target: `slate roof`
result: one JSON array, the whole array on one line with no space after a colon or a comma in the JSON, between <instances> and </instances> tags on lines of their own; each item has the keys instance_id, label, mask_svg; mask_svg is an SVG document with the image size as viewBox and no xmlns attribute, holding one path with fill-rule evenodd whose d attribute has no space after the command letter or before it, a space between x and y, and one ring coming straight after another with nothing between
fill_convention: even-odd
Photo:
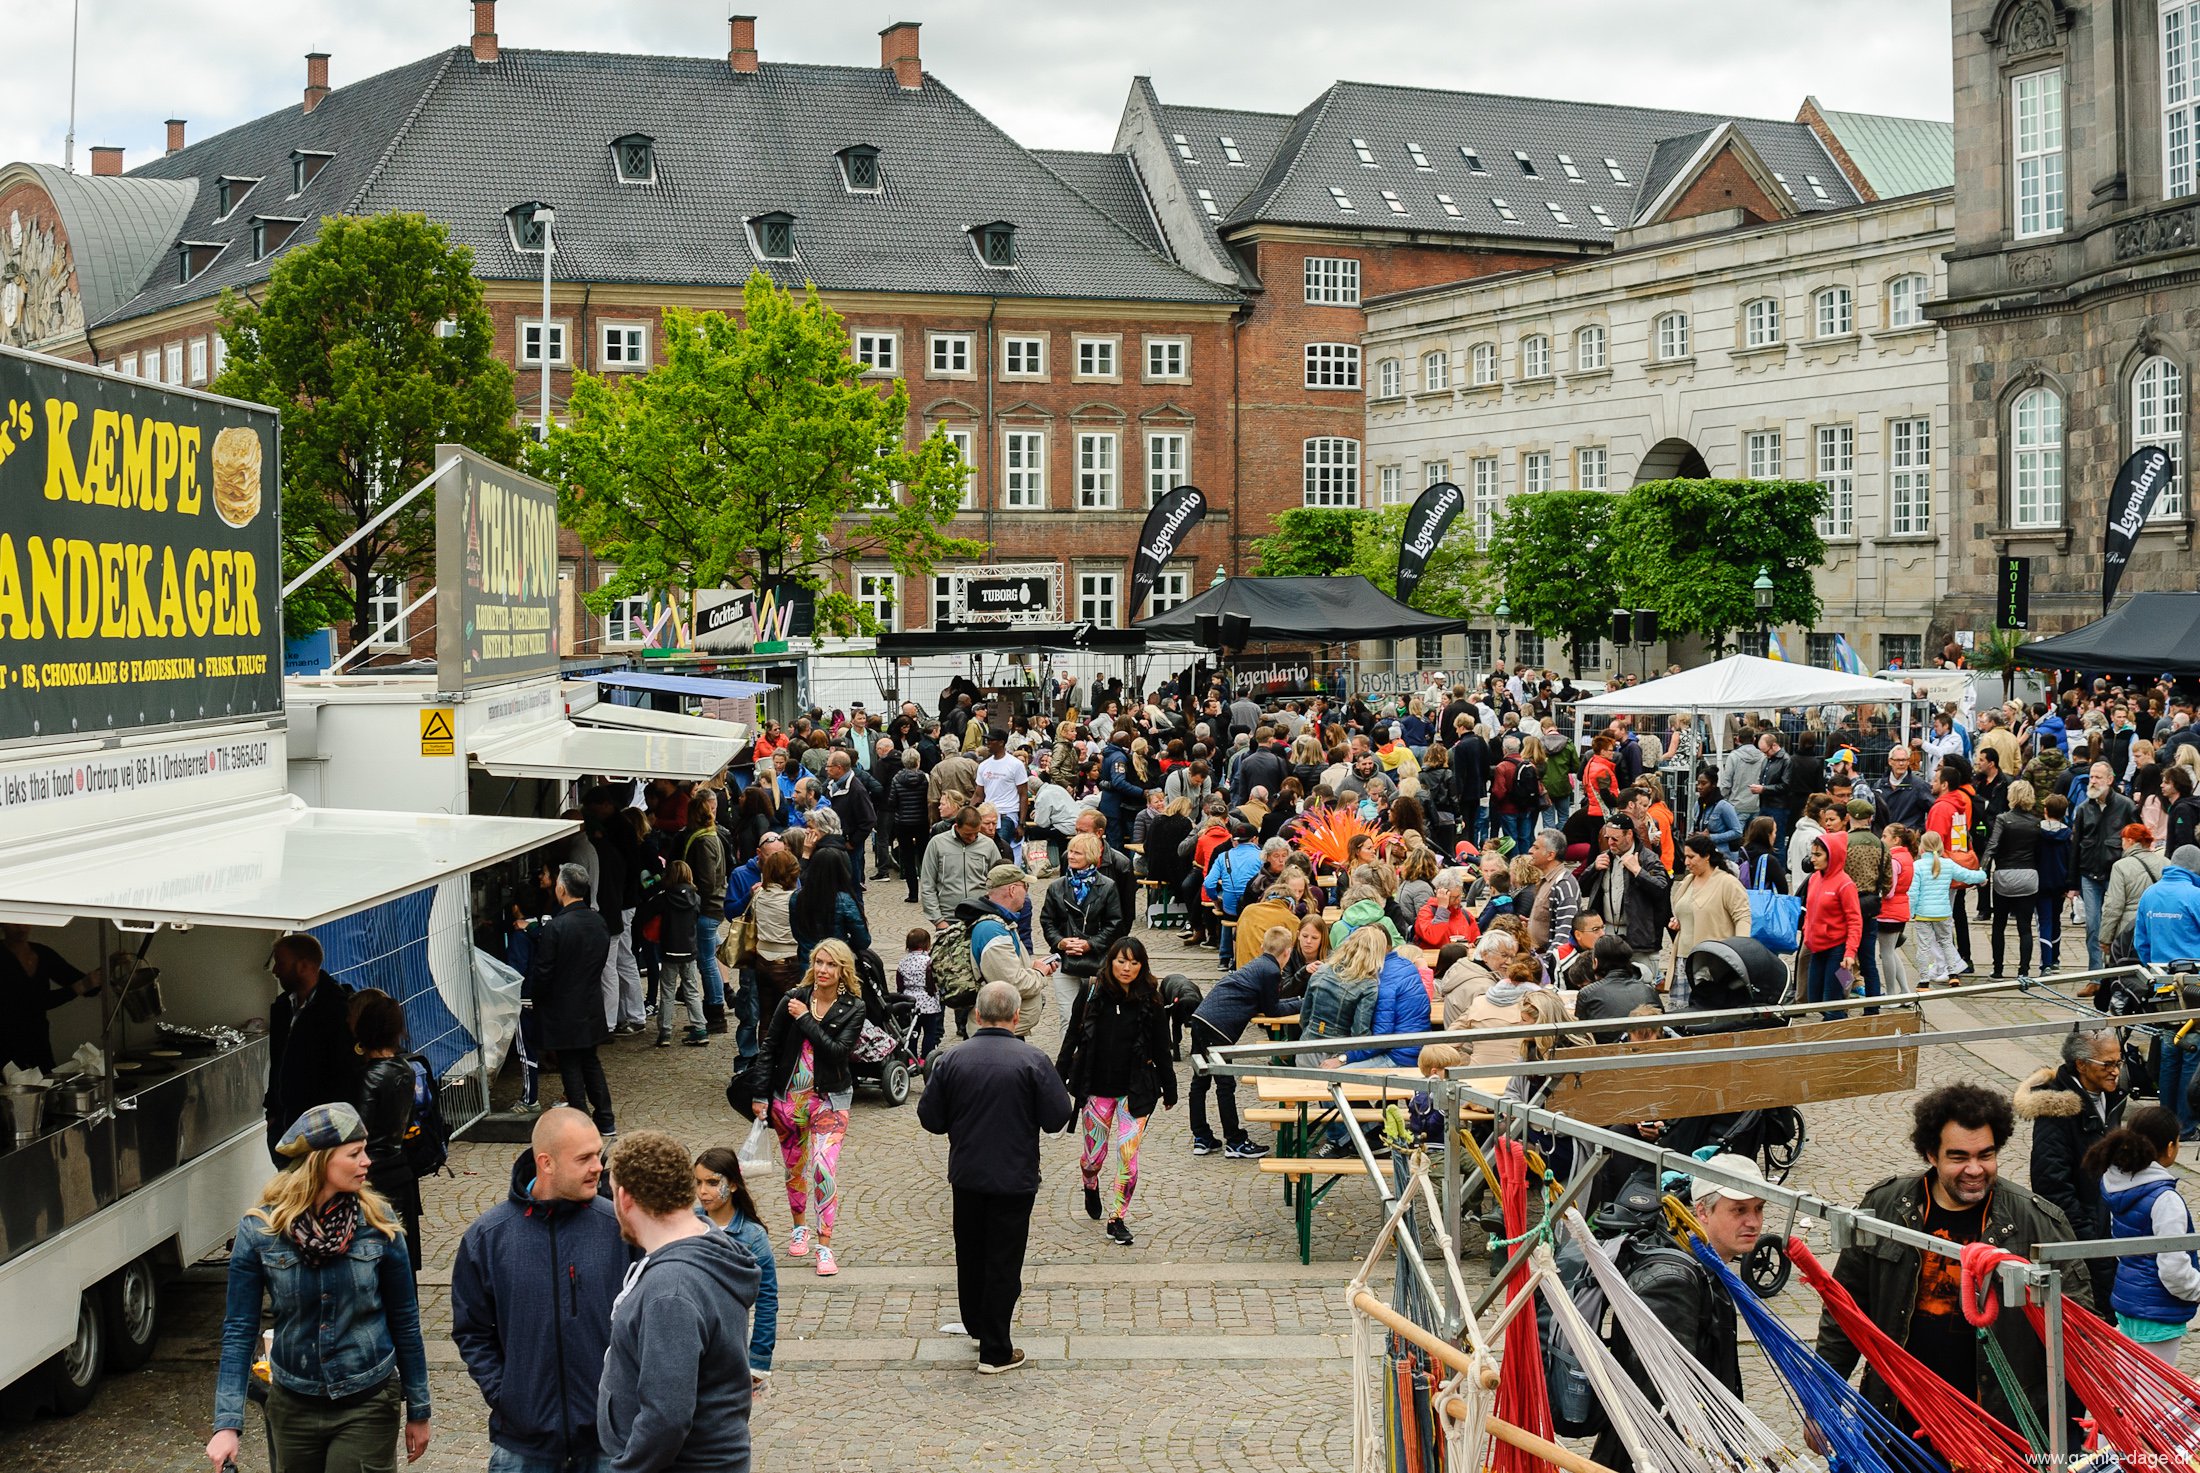
<instances>
[{"instance_id":1,"label":"slate roof","mask_svg":"<svg viewBox=\"0 0 2200 1473\"><path fill-rule=\"evenodd\" d=\"M93 324L122 305L160 263L174 268L173 248L198 186L192 182L74 174L52 165L31 164L26 166L54 203L70 244L86 324Z\"/></svg>"},{"instance_id":2,"label":"slate roof","mask_svg":"<svg viewBox=\"0 0 2200 1473\"><path fill-rule=\"evenodd\" d=\"M1719 129L1715 126L1659 140L1645 169L1628 218L1639 220L1643 213L1674 180Z\"/></svg>"},{"instance_id":3,"label":"slate roof","mask_svg":"<svg viewBox=\"0 0 2200 1473\"><path fill-rule=\"evenodd\" d=\"M1875 192L1882 198L1953 187L1953 123L1828 110L1820 106L1819 113Z\"/></svg>"},{"instance_id":4,"label":"slate roof","mask_svg":"<svg viewBox=\"0 0 2200 1473\"><path fill-rule=\"evenodd\" d=\"M1157 253L1167 254L1166 246L1145 195L1133 160L1125 153L1033 149L1032 154L1072 188Z\"/></svg>"},{"instance_id":5,"label":"slate roof","mask_svg":"<svg viewBox=\"0 0 2200 1473\"><path fill-rule=\"evenodd\" d=\"M539 278L540 256L513 247L504 211L537 199L555 207L556 276L600 282L732 285L759 267L781 284L825 289L1230 304L1239 295L1179 267L1156 250L1151 229L1135 231L1074 188L933 77L905 92L887 69L764 63L756 74L735 74L722 59L506 49L488 66L460 47L336 90L310 114L286 108L144 166L131 177L200 178L202 187L180 235L232 242L207 272L182 286L159 270L117 315L133 316L265 278L272 262L249 262L249 215L423 212L475 251L475 273L486 280ZM795 216L795 262L764 262L754 255L745 221L778 210ZM967 229L1001 219L1017 225L1018 268L1001 272L980 265ZM630 185L617 180L609 143L634 132L655 138L655 182ZM836 151L856 143L879 148L880 192L856 194L844 188ZM213 177L220 173L266 176L225 222L213 220ZM286 200L293 148L325 148L335 155L298 200Z\"/></svg>"},{"instance_id":6,"label":"slate roof","mask_svg":"<svg viewBox=\"0 0 2200 1473\"><path fill-rule=\"evenodd\" d=\"M1291 129L1295 115L1231 109L1167 105L1162 111L1170 132L1170 153L1188 184L1211 191L1226 218L1259 183L1277 149ZM1221 143L1226 137L1235 144L1244 163L1230 164ZM1173 138L1181 134L1194 157L1185 161Z\"/></svg>"},{"instance_id":7,"label":"slate roof","mask_svg":"<svg viewBox=\"0 0 2200 1473\"><path fill-rule=\"evenodd\" d=\"M1223 229L1257 222L1608 244L1614 231L1625 227L1655 160L1694 151L1660 147L1730 121L1785 184L1802 212L1840 208L1860 201L1806 124L1700 113L1339 81L1293 120L1258 183L1231 211ZM1474 148L1485 172L1476 173L1461 147ZM1454 218L1436 197L1446 193L1461 212ZM1525 152L1537 175L1528 176L1514 156ZM1419 167L1407 145L1419 145L1429 166ZM1361 161L1354 140L1365 142L1374 164ZM1353 209L1340 209L1331 188L1341 189ZM1515 217L1505 220L1492 199L1503 199ZM1603 161L1613 158L1624 178L1615 180ZM1571 158L1579 178L1569 177L1559 155ZM1821 200L1806 182L1813 177L1827 193ZM1591 207L1602 208L1612 226L1599 223ZM1555 203L1568 219L1562 224L1548 207ZM1385 190L1395 194L1402 213L1386 201Z\"/></svg>"}]
</instances>

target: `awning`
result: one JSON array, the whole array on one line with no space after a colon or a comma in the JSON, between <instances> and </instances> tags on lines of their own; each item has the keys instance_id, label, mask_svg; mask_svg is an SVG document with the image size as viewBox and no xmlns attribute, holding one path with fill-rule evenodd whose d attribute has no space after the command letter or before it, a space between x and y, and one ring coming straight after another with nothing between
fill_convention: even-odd
<instances>
[{"instance_id":1,"label":"awning","mask_svg":"<svg viewBox=\"0 0 2200 1473\"><path fill-rule=\"evenodd\" d=\"M1392 598L1359 574L1330 576L1231 577L1164 613L1141 620L1134 627L1154 639L1198 640L1201 617L1241 615L1249 620L1248 643L1294 641L1328 645L1366 638L1396 639L1461 632L1468 628L1465 620L1422 612Z\"/></svg>"},{"instance_id":2,"label":"awning","mask_svg":"<svg viewBox=\"0 0 2200 1473\"><path fill-rule=\"evenodd\" d=\"M580 678L601 684L654 692L720 698L755 697L776 689L774 685L729 677L673 674L628 670L593 673Z\"/></svg>"},{"instance_id":3,"label":"awning","mask_svg":"<svg viewBox=\"0 0 2200 1473\"><path fill-rule=\"evenodd\" d=\"M275 795L213 817L200 813L69 836L14 849L0 866L0 918L28 924L57 924L80 915L127 921L230 926L286 931L310 928L551 843L579 827L570 821L314 808L289 795Z\"/></svg>"},{"instance_id":4,"label":"awning","mask_svg":"<svg viewBox=\"0 0 2200 1473\"><path fill-rule=\"evenodd\" d=\"M600 701L596 704L572 713L571 719L579 725L744 743L749 733L745 724L704 716L694 716Z\"/></svg>"},{"instance_id":5,"label":"awning","mask_svg":"<svg viewBox=\"0 0 2200 1473\"><path fill-rule=\"evenodd\" d=\"M2088 674L2187 675L2200 669L2200 592L2140 592L2112 612L2077 629L2025 643L2017 651L2018 664L2035 669L2074 669Z\"/></svg>"},{"instance_id":6,"label":"awning","mask_svg":"<svg viewBox=\"0 0 2200 1473\"><path fill-rule=\"evenodd\" d=\"M732 735L710 738L576 725L570 721L560 720L538 724L510 736L480 741L469 753L474 764L495 775L508 777L567 778L592 775L708 781L730 763L743 744Z\"/></svg>"},{"instance_id":7,"label":"awning","mask_svg":"<svg viewBox=\"0 0 2200 1473\"><path fill-rule=\"evenodd\" d=\"M1719 713L1799 708L1819 705L1896 704L1914 698L1907 686L1893 682L1743 654L1638 685L1609 691L1579 702L1577 710L1584 713Z\"/></svg>"}]
</instances>

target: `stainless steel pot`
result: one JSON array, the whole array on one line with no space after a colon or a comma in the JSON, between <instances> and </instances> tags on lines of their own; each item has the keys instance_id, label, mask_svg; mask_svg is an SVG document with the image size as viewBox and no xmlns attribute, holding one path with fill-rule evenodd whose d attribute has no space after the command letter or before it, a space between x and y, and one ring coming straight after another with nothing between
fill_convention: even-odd
<instances>
[{"instance_id":1,"label":"stainless steel pot","mask_svg":"<svg viewBox=\"0 0 2200 1473\"><path fill-rule=\"evenodd\" d=\"M11 1129L12 1142L15 1147L24 1146L39 1136L44 1107L49 1091L47 1085L0 1085L0 1101L4 1101Z\"/></svg>"}]
</instances>

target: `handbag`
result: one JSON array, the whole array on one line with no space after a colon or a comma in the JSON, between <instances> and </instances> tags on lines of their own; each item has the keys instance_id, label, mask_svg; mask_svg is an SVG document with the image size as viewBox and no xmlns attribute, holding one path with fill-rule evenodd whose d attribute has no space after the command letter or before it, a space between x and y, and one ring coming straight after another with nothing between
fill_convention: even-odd
<instances>
[{"instance_id":1,"label":"handbag","mask_svg":"<svg viewBox=\"0 0 2200 1473\"><path fill-rule=\"evenodd\" d=\"M894 1036L878 1024L865 1020L850 1054L855 1061L868 1064L882 1063L893 1054L897 1046Z\"/></svg>"},{"instance_id":2,"label":"handbag","mask_svg":"<svg viewBox=\"0 0 2200 1473\"><path fill-rule=\"evenodd\" d=\"M1793 954L1800 946L1800 927L1804 904L1798 897L1784 894L1763 885L1769 856L1760 856L1753 879L1747 888L1751 924L1750 936L1773 953L1783 955Z\"/></svg>"}]
</instances>

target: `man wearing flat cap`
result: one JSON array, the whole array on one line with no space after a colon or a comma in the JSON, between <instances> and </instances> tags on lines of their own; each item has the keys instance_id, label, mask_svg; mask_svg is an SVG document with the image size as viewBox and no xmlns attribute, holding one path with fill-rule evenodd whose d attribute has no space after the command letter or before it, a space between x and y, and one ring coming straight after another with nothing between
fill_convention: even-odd
<instances>
[{"instance_id":1,"label":"man wearing flat cap","mask_svg":"<svg viewBox=\"0 0 2200 1473\"><path fill-rule=\"evenodd\" d=\"M969 940L982 982L1003 981L1015 987L1021 1000L1021 1011L1013 1028L1017 1037L1028 1037L1046 1003L1047 978L1059 970L1059 960L1051 957L1034 962L1019 934L1016 921L1028 903L1029 877L1016 866L1004 863L993 866L986 876L984 896L958 903L953 914L967 925Z\"/></svg>"}]
</instances>

